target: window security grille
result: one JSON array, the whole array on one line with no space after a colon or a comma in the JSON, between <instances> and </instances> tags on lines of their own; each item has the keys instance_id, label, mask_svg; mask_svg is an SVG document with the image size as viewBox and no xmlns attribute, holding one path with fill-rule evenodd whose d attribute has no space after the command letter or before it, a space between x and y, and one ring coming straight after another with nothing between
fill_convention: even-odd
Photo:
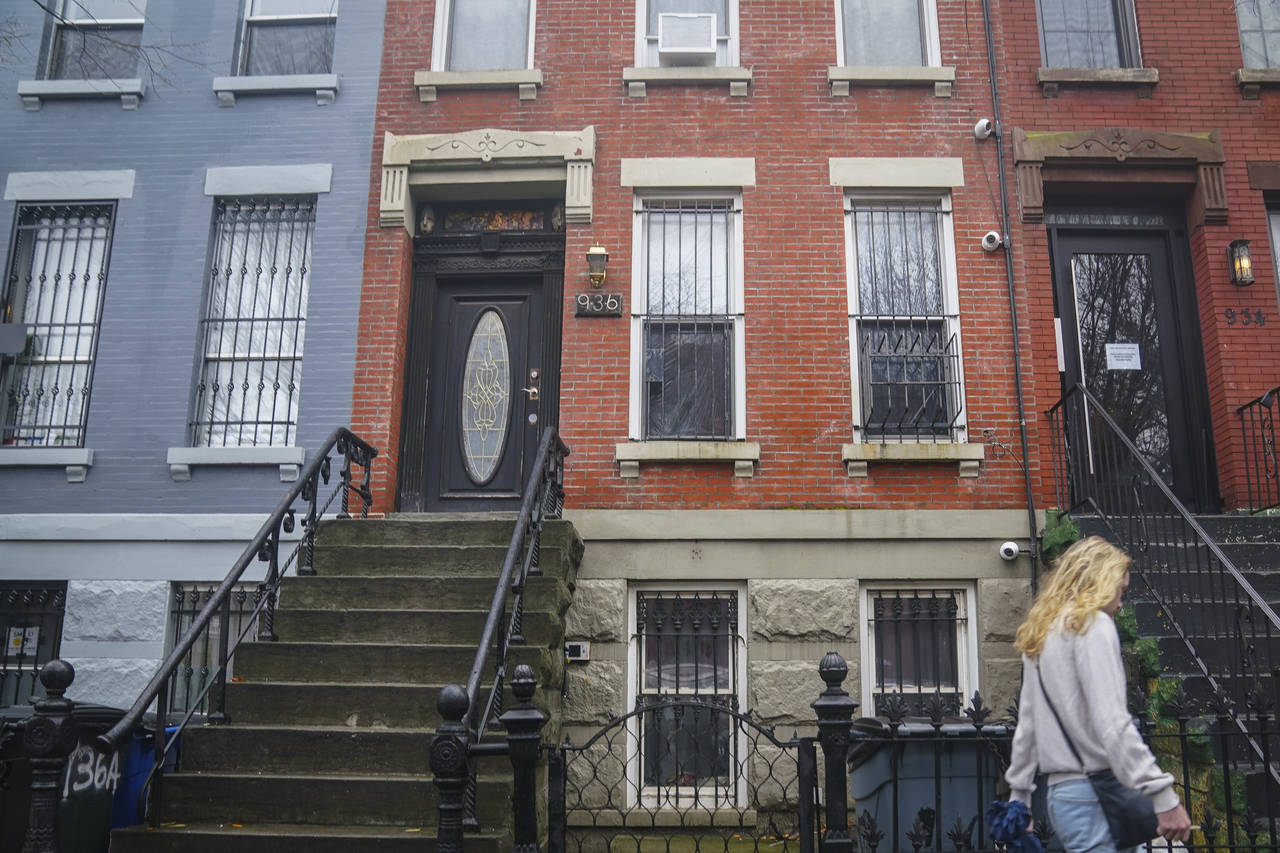
<instances>
[{"instance_id":1,"label":"window security grille","mask_svg":"<svg viewBox=\"0 0 1280 853\"><path fill-rule=\"evenodd\" d=\"M241 73L245 75L274 75L323 74L332 72L337 0L251 0L244 22Z\"/></svg>"},{"instance_id":2,"label":"window security grille","mask_svg":"<svg viewBox=\"0 0 1280 853\"><path fill-rule=\"evenodd\" d=\"M315 197L257 198L218 198L214 231L214 258L202 331L202 366L196 389L191 438L192 446L291 446L295 442L315 207Z\"/></svg>"},{"instance_id":3,"label":"window security grille","mask_svg":"<svg viewBox=\"0 0 1280 853\"><path fill-rule=\"evenodd\" d=\"M638 702L654 709L642 715L640 731L641 782L650 799L657 798L659 804L687 804L691 797L702 803L731 801L737 772L732 717L718 709L739 710L738 668L742 642L738 629L738 600L735 592L660 592L637 592L635 641L638 660ZM699 699L704 707L664 707L659 704L662 697Z\"/></svg>"},{"instance_id":4,"label":"window security grille","mask_svg":"<svg viewBox=\"0 0 1280 853\"><path fill-rule=\"evenodd\" d=\"M54 30L47 75L49 79L119 79L136 77L144 19L145 0L62 0L46 7L56 10L54 17Z\"/></svg>"},{"instance_id":5,"label":"window security grille","mask_svg":"<svg viewBox=\"0 0 1280 853\"><path fill-rule=\"evenodd\" d=\"M860 384L861 432L864 440L906 439L913 440L950 440L962 416L957 316L944 312L940 224L937 205L896 204L885 206L856 205L851 210L857 282L853 331L858 358L857 371Z\"/></svg>"},{"instance_id":6,"label":"window security grille","mask_svg":"<svg viewBox=\"0 0 1280 853\"><path fill-rule=\"evenodd\" d=\"M644 352L643 384L645 438L726 439L734 437L734 376L736 319L732 311L734 211L731 199L690 201L646 200L643 204L644 231L643 266L647 289L642 343Z\"/></svg>"},{"instance_id":7,"label":"window security grille","mask_svg":"<svg viewBox=\"0 0 1280 853\"><path fill-rule=\"evenodd\" d=\"M18 581L14 582L0 582L0 635L6 643L4 654L0 661L0 707L28 704L33 696L44 696L44 691L38 680L38 674L43 665L59 656L61 635L66 597L66 582L45 584Z\"/></svg>"},{"instance_id":8,"label":"window security grille","mask_svg":"<svg viewBox=\"0 0 1280 853\"><path fill-rule=\"evenodd\" d=\"M169 710L178 714L193 709L203 714L208 706L207 695L201 695L213 678L218 665L221 619L215 617L193 645L170 684ZM172 588L173 600L171 644L175 644L190 627L203 606L213 597L218 584L187 584L175 583ZM236 586L231 594L228 645L233 647L239 637L250 643L257 639L257 618L254 613L263 593L253 583ZM228 663L227 681L231 680L232 663Z\"/></svg>"},{"instance_id":9,"label":"window security grille","mask_svg":"<svg viewBox=\"0 0 1280 853\"><path fill-rule=\"evenodd\" d=\"M83 447L113 228L114 204L62 205L22 205L18 211L3 310L3 320L26 326L27 338L23 352L0 359L0 413L0 435L5 445Z\"/></svg>"},{"instance_id":10,"label":"window security grille","mask_svg":"<svg viewBox=\"0 0 1280 853\"><path fill-rule=\"evenodd\" d=\"M901 694L910 715L927 715L927 709L935 694L940 694L947 715L959 715L966 700L961 671L962 644L968 632L964 590L877 591L870 594L871 621L868 627L874 663L873 699L876 715L885 715L885 701L892 695Z\"/></svg>"}]
</instances>

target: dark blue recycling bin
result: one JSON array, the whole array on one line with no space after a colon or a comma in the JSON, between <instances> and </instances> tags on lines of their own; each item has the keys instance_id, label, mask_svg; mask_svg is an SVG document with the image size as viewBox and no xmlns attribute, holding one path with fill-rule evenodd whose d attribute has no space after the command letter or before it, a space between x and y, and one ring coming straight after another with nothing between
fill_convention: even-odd
<instances>
[{"instance_id":1,"label":"dark blue recycling bin","mask_svg":"<svg viewBox=\"0 0 1280 853\"><path fill-rule=\"evenodd\" d=\"M141 797L143 787L154 763L154 731L147 729L137 729L121 751L123 768L121 780L115 795L111 824L112 828L137 825L145 819ZM164 771L169 772L176 768L180 742L165 757ZM177 730L176 725L165 729L166 742Z\"/></svg>"}]
</instances>

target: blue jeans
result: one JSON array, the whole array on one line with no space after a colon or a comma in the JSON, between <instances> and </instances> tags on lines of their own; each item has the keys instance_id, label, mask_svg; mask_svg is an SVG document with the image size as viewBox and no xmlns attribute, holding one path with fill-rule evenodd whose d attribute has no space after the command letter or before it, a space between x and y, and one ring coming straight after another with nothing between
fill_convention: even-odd
<instances>
[{"instance_id":1,"label":"blue jeans","mask_svg":"<svg viewBox=\"0 0 1280 853\"><path fill-rule=\"evenodd\" d=\"M1104 813L1091 784L1087 779L1071 779L1049 786L1047 797L1048 810L1053 832L1064 846L1066 853L1133 853L1137 847L1118 852L1113 843Z\"/></svg>"}]
</instances>

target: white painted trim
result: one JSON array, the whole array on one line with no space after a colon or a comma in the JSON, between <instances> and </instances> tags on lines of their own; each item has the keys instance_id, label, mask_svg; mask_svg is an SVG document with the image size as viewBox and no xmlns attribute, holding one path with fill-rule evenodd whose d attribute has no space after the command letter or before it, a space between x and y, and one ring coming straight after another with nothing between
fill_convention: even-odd
<instances>
[{"instance_id":1,"label":"white painted trim","mask_svg":"<svg viewBox=\"0 0 1280 853\"><path fill-rule=\"evenodd\" d=\"M1270 241L1273 255L1273 270L1278 271L1273 274L1277 291L1278 298L1280 298L1280 210L1273 209L1268 211L1268 221ZM1059 363L1064 364L1063 360L1060 355Z\"/></svg>"},{"instance_id":2,"label":"white painted trim","mask_svg":"<svg viewBox=\"0 0 1280 853\"><path fill-rule=\"evenodd\" d=\"M11 172L7 177L4 195L5 201L77 201L133 198L136 170L128 170Z\"/></svg>"},{"instance_id":3,"label":"white painted trim","mask_svg":"<svg viewBox=\"0 0 1280 853\"><path fill-rule=\"evenodd\" d=\"M271 194L311 194L328 193L331 189L333 167L331 163L290 164L289 165L214 167L207 168L203 194L207 196L237 196Z\"/></svg>"},{"instance_id":4,"label":"white painted trim","mask_svg":"<svg viewBox=\"0 0 1280 853\"><path fill-rule=\"evenodd\" d=\"M620 172L621 176L620 185L625 187L652 188L735 188L756 185L755 168L755 158L707 157L684 157L656 158L622 158Z\"/></svg>"},{"instance_id":5,"label":"white painted trim","mask_svg":"<svg viewBox=\"0 0 1280 853\"><path fill-rule=\"evenodd\" d=\"M258 514L102 513L66 514L26 513L0 514L0 541L151 541L174 542L201 541L250 541L267 520L269 513ZM299 527L293 534L282 533L282 539L298 538L302 533Z\"/></svg>"},{"instance_id":6,"label":"white painted trim","mask_svg":"<svg viewBox=\"0 0 1280 853\"><path fill-rule=\"evenodd\" d=\"M921 157L917 158L875 157L833 157L828 159L830 185L851 188L913 188L944 189L964 186L963 159L956 157Z\"/></svg>"}]
</instances>

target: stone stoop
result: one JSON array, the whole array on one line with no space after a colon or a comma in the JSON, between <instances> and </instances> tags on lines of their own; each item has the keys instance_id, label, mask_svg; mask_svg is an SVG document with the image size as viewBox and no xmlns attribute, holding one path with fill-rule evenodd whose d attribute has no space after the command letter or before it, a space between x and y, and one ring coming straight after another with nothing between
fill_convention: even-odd
<instances>
[{"instance_id":1,"label":"stone stoop","mask_svg":"<svg viewBox=\"0 0 1280 853\"><path fill-rule=\"evenodd\" d=\"M180 771L165 776L158 827L129 827L112 832L110 853L156 853L181 849L186 853L346 853L422 853L436 849L437 798L428 763L431 738L440 720L435 701L444 685L466 681L513 528L513 521L483 516L414 516L377 520L332 521L322 526L315 551L316 576L285 578L274 624L279 641L249 643L238 652L227 694L228 724L193 726L183 734ZM547 522L540 552L542 575L529 580L523 624L526 645L512 649L512 662L532 665L540 686L534 700L551 717L542 736L551 743L560 736L565 612L569 606L584 545L570 522ZM467 836L468 850L497 853L511 849L511 767L506 758L480 759L476 801L479 831Z\"/></svg>"}]
</instances>

